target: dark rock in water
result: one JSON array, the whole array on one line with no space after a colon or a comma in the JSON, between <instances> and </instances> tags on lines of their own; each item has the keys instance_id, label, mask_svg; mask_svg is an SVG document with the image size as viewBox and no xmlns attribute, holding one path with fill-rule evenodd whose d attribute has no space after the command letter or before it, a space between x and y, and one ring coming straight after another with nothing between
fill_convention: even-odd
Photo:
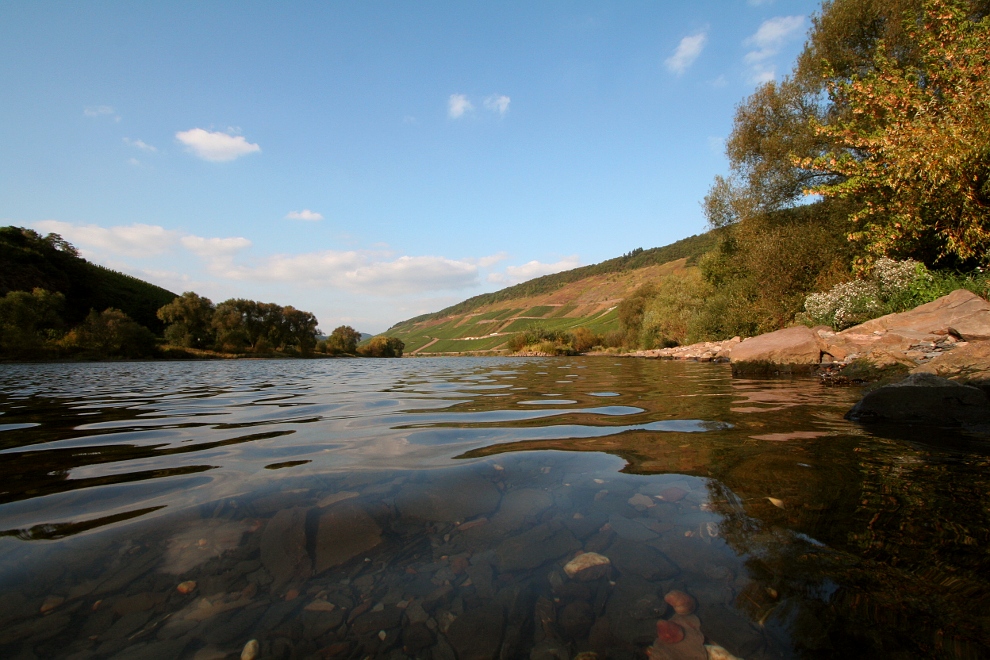
<instances>
[{"instance_id":1,"label":"dark rock in water","mask_svg":"<svg viewBox=\"0 0 990 660\"><path fill-rule=\"evenodd\" d=\"M425 483L409 483L403 486L395 498L395 503L401 515L420 520L442 522L450 522L463 521L479 515L491 513L499 504L501 493L491 481L472 474L450 475Z\"/></svg>"},{"instance_id":2,"label":"dark rock in water","mask_svg":"<svg viewBox=\"0 0 990 660\"><path fill-rule=\"evenodd\" d=\"M491 520L492 526L505 531L513 531L521 527L528 522L535 522L536 517L550 507L553 503L553 499L550 494L545 491L531 488L523 488L507 492L502 499L498 512Z\"/></svg>"},{"instance_id":3,"label":"dark rock in water","mask_svg":"<svg viewBox=\"0 0 990 660\"><path fill-rule=\"evenodd\" d=\"M491 566L486 563L480 563L467 567L466 572L473 584L478 595L483 598L490 598L493 594L493 572Z\"/></svg>"},{"instance_id":4,"label":"dark rock in water","mask_svg":"<svg viewBox=\"0 0 990 660\"><path fill-rule=\"evenodd\" d=\"M273 589L277 589L294 578L308 575L311 570L311 563L306 547L306 533L305 529L306 509L299 507L280 511L268 522L261 539L261 562L273 578Z\"/></svg>"},{"instance_id":5,"label":"dark rock in water","mask_svg":"<svg viewBox=\"0 0 990 660\"><path fill-rule=\"evenodd\" d=\"M549 561L580 549L582 544L568 530L558 523L548 523L533 528L523 533L505 540L496 549L498 560L498 566L501 571L513 571L534 569Z\"/></svg>"},{"instance_id":6,"label":"dark rock in water","mask_svg":"<svg viewBox=\"0 0 990 660\"><path fill-rule=\"evenodd\" d=\"M342 564L381 543L381 529L363 509L356 505L340 504L328 510L320 516L315 552L315 573L320 573L330 568Z\"/></svg>"},{"instance_id":7,"label":"dark rock in water","mask_svg":"<svg viewBox=\"0 0 990 660\"><path fill-rule=\"evenodd\" d=\"M207 632L205 636L206 641L212 644L223 645L241 638L262 618L266 610L263 605L250 607L236 614Z\"/></svg>"},{"instance_id":8,"label":"dark rock in water","mask_svg":"<svg viewBox=\"0 0 990 660\"><path fill-rule=\"evenodd\" d=\"M624 644L637 646L650 645L656 636L656 621L668 612L668 607L657 592L656 586L633 578L623 577L616 581L615 589L609 598L606 607L606 612L611 624L611 632L613 637Z\"/></svg>"},{"instance_id":9,"label":"dark rock in water","mask_svg":"<svg viewBox=\"0 0 990 660\"><path fill-rule=\"evenodd\" d=\"M321 637L328 632L339 627L344 619L344 612L338 608L333 611L305 611L301 613L300 619L304 627L303 635L308 639L315 639Z\"/></svg>"},{"instance_id":10,"label":"dark rock in water","mask_svg":"<svg viewBox=\"0 0 990 660\"><path fill-rule=\"evenodd\" d=\"M576 601L570 603L563 607L558 617L558 622L561 630L568 639L579 640L587 636L595 620L594 612L588 602Z\"/></svg>"},{"instance_id":11,"label":"dark rock in water","mask_svg":"<svg viewBox=\"0 0 990 660\"><path fill-rule=\"evenodd\" d=\"M353 632L360 636L374 635L383 630L388 630L399 627L401 621L402 611L396 607L392 606L388 606L381 610L377 611L370 611L357 617L353 622L352 627Z\"/></svg>"},{"instance_id":12,"label":"dark rock in water","mask_svg":"<svg viewBox=\"0 0 990 660\"><path fill-rule=\"evenodd\" d=\"M642 544L619 540L610 547L604 553L622 574L633 574L648 580L659 580L668 579L679 573L678 568L665 558L660 552L649 546Z\"/></svg>"},{"instance_id":13,"label":"dark rock in water","mask_svg":"<svg viewBox=\"0 0 990 660\"><path fill-rule=\"evenodd\" d=\"M435 642L435 637L431 630L423 623L415 623L410 625L403 630L401 638L404 649L413 653L417 653L432 646Z\"/></svg>"},{"instance_id":14,"label":"dark rock in water","mask_svg":"<svg viewBox=\"0 0 990 660\"><path fill-rule=\"evenodd\" d=\"M447 638L457 654L458 660L490 660L498 655L504 628L504 615L501 605L491 603L486 605L466 611L453 622L447 632Z\"/></svg>"},{"instance_id":15,"label":"dark rock in water","mask_svg":"<svg viewBox=\"0 0 990 660\"><path fill-rule=\"evenodd\" d=\"M846 419L866 423L898 423L927 424L943 426L955 426L990 423L990 401L982 390L927 373L914 373L898 383L884 386L866 394L846 415Z\"/></svg>"},{"instance_id":16,"label":"dark rock in water","mask_svg":"<svg viewBox=\"0 0 990 660\"><path fill-rule=\"evenodd\" d=\"M609 517L609 524L614 531L621 539L634 542L643 542L657 539L658 535L639 522L633 519L627 518L619 514L614 514Z\"/></svg>"},{"instance_id":17,"label":"dark rock in water","mask_svg":"<svg viewBox=\"0 0 990 660\"><path fill-rule=\"evenodd\" d=\"M714 605L703 603L699 605L697 613L703 624L706 637L716 642L734 655L743 658L753 657L764 646L765 641L760 629L740 614L732 606Z\"/></svg>"}]
</instances>

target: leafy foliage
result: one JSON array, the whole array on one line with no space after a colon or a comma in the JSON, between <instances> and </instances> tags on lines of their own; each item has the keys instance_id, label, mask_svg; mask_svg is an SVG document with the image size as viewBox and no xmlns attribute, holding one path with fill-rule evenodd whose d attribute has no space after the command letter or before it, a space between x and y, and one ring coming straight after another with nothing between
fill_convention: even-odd
<instances>
[{"instance_id":1,"label":"leafy foliage","mask_svg":"<svg viewBox=\"0 0 990 660\"><path fill-rule=\"evenodd\" d=\"M402 357L405 346L403 341L395 337L383 336L377 336L368 341L366 344L358 348L359 354L368 357Z\"/></svg>"},{"instance_id":2,"label":"leafy foliage","mask_svg":"<svg viewBox=\"0 0 990 660\"><path fill-rule=\"evenodd\" d=\"M163 332L164 324L155 316L158 309L175 298L175 293L127 275L91 263L79 257L76 249L56 233L42 236L33 230L11 226L0 228L0 296L12 291L31 291L37 288L60 293L65 297L62 315L67 325L75 325L83 321L91 309L102 310L112 307L119 309L137 322L157 333Z\"/></svg>"},{"instance_id":3,"label":"leafy foliage","mask_svg":"<svg viewBox=\"0 0 990 660\"><path fill-rule=\"evenodd\" d=\"M970 20L962 4L948 0L929 0L920 17L908 17L906 32L917 44L917 60L903 65L888 45L881 43L874 56L874 69L850 80L830 83L829 92L835 103L854 108L850 115L837 123L815 123L818 133L834 143L836 147L815 159L800 159L800 165L842 180L810 188L809 193L862 200L862 207L851 218L862 225L851 237L863 242L870 255L917 256L932 264L948 256L958 262L990 262L990 109L990 17L977 22Z\"/></svg>"}]
</instances>

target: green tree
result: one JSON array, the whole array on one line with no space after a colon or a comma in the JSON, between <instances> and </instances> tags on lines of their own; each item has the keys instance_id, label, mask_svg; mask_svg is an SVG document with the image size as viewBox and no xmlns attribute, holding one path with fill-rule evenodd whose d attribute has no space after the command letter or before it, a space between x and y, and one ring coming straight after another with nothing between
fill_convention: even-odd
<instances>
[{"instance_id":1,"label":"green tree","mask_svg":"<svg viewBox=\"0 0 990 660\"><path fill-rule=\"evenodd\" d=\"M317 334L318 322L316 318L312 313L298 310L291 306L287 306L282 309L282 314L284 326L284 342L281 348L296 348L304 355L310 355L315 347L317 342L316 338Z\"/></svg>"},{"instance_id":2,"label":"green tree","mask_svg":"<svg viewBox=\"0 0 990 660\"><path fill-rule=\"evenodd\" d=\"M37 354L43 347L45 340L62 328L61 314L65 300L63 295L36 288L30 293L22 291L9 292L0 299L0 354L11 356L26 356Z\"/></svg>"},{"instance_id":3,"label":"green tree","mask_svg":"<svg viewBox=\"0 0 990 660\"><path fill-rule=\"evenodd\" d=\"M212 324L215 307L209 299L190 291L184 293L157 311L157 317L166 324L165 338L170 344L193 348L206 348L212 346L215 340L215 332Z\"/></svg>"},{"instance_id":4,"label":"green tree","mask_svg":"<svg viewBox=\"0 0 990 660\"><path fill-rule=\"evenodd\" d=\"M405 346L404 342L396 337L383 336L379 336L371 339L366 345L359 348L359 353L367 357L401 357L403 353Z\"/></svg>"},{"instance_id":5,"label":"green tree","mask_svg":"<svg viewBox=\"0 0 990 660\"><path fill-rule=\"evenodd\" d=\"M120 310L109 308L99 313L92 309L83 323L71 331L63 341L67 347L80 350L92 357L103 358L113 357L140 358L153 356L155 349L155 337L151 331L134 321Z\"/></svg>"},{"instance_id":6,"label":"green tree","mask_svg":"<svg viewBox=\"0 0 990 660\"><path fill-rule=\"evenodd\" d=\"M930 264L948 259L951 264L970 262L990 263L990 43L990 17L974 22L965 4L948 0L929 0L920 16L907 19L905 31L916 43L916 58L906 64L899 61L896 50L882 43L874 55L875 67L864 75L829 84L832 101L854 110L837 123L816 123L817 131L836 145L829 152L814 159L802 159L799 165L841 180L813 187L809 192L831 197L859 199L863 204L851 218L860 225L850 238L861 241L872 256L915 257Z\"/></svg>"},{"instance_id":7,"label":"green tree","mask_svg":"<svg viewBox=\"0 0 990 660\"><path fill-rule=\"evenodd\" d=\"M361 333L350 326L342 325L333 330L327 340L327 351L333 354L354 354L361 339Z\"/></svg>"}]
</instances>

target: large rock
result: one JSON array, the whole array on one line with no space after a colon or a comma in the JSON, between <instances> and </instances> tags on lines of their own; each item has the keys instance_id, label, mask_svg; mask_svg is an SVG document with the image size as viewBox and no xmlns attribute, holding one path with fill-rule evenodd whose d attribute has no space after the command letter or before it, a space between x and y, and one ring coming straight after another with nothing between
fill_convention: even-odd
<instances>
[{"instance_id":1,"label":"large rock","mask_svg":"<svg viewBox=\"0 0 990 660\"><path fill-rule=\"evenodd\" d=\"M985 389L990 385L990 341L980 341L974 342L957 344L953 349L934 358L924 365L915 368L911 373L927 373L978 386Z\"/></svg>"},{"instance_id":2,"label":"large rock","mask_svg":"<svg viewBox=\"0 0 990 660\"><path fill-rule=\"evenodd\" d=\"M810 367L820 363L823 346L822 338L816 332L818 328L809 328L805 326L795 326L745 339L731 349L731 361L734 371L748 371L763 365L799 366Z\"/></svg>"},{"instance_id":3,"label":"large rock","mask_svg":"<svg viewBox=\"0 0 990 660\"><path fill-rule=\"evenodd\" d=\"M294 578L308 577L311 570L311 562L307 552L305 524L307 509L300 507L280 510L266 525L260 543L261 561L273 578L272 590L276 590Z\"/></svg>"},{"instance_id":4,"label":"large rock","mask_svg":"<svg viewBox=\"0 0 990 660\"><path fill-rule=\"evenodd\" d=\"M402 515L414 519L435 522L460 522L479 515L492 513L499 505L501 494L497 487L489 480L472 473L440 476L428 483L406 483L395 497L396 506Z\"/></svg>"},{"instance_id":5,"label":"large rock","mask_svg":"<svg viewBox=\"0 0 990 660\"><path fill-rule=\"evenodd\" d=\"M963 289L959 289L930 303L919 306L910 311L888 315L871 320L843 331L842 335L850 334L867 335L892 331L904 334L914 332L915 336L924 335L942 335L952 332L967 341L990 339L990 303L973 293Z\"/></svg>"},{"instance_id":6,"label":"large rock","mask_svg":"<svg viewBox=\"0 0 990 660\"><path fill-rule=\"evenodd\" d=\"M342 564L381 543L381 529L369 515L359 506L346 504L339 504L326 512L320 517L315 550L315 573L320 573L330 568Z\"/></svg>"},{"instance_id":7,"label":"large rock","mask_svg":"<svg viewBox=\"0 0 990 660\"><path fill-rule=\"evenodd\" d=\"M982 390L955 382L929 373L915 373L900 382L885 386L868 393L846 415L846 419L868 423L911 423L953 426L990 423L990 401Z\"/></svg>"}]
</instances>

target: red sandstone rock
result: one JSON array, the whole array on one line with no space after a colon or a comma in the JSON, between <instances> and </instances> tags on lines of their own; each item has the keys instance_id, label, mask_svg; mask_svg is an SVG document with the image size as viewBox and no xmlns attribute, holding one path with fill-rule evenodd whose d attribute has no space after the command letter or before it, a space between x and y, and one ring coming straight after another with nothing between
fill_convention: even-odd
<instances>
[{"instance_id":1,"label":"red sandstone rock","mask_svg":"<svg viewBox=\"0 0 990 660\"><path fill-rule=\"evenodd\" d=\"M664 598L665 602L672 606L677 614L686 615L693 613L697 605L695 599L684 591L674 590L667 593Z\"/></svg>"},{"instance_id":2,"label":"red sandstone rock","mask_svg":"<svg viewBox=\"0 0 990 660\"><path fill-rule=\"evenodd\" d=\"M658 639L665 644L675 644L683 640L685 635L684 629L676 623L665 620L659 620L656 625Z\"/></svg>"}]
</instances>

